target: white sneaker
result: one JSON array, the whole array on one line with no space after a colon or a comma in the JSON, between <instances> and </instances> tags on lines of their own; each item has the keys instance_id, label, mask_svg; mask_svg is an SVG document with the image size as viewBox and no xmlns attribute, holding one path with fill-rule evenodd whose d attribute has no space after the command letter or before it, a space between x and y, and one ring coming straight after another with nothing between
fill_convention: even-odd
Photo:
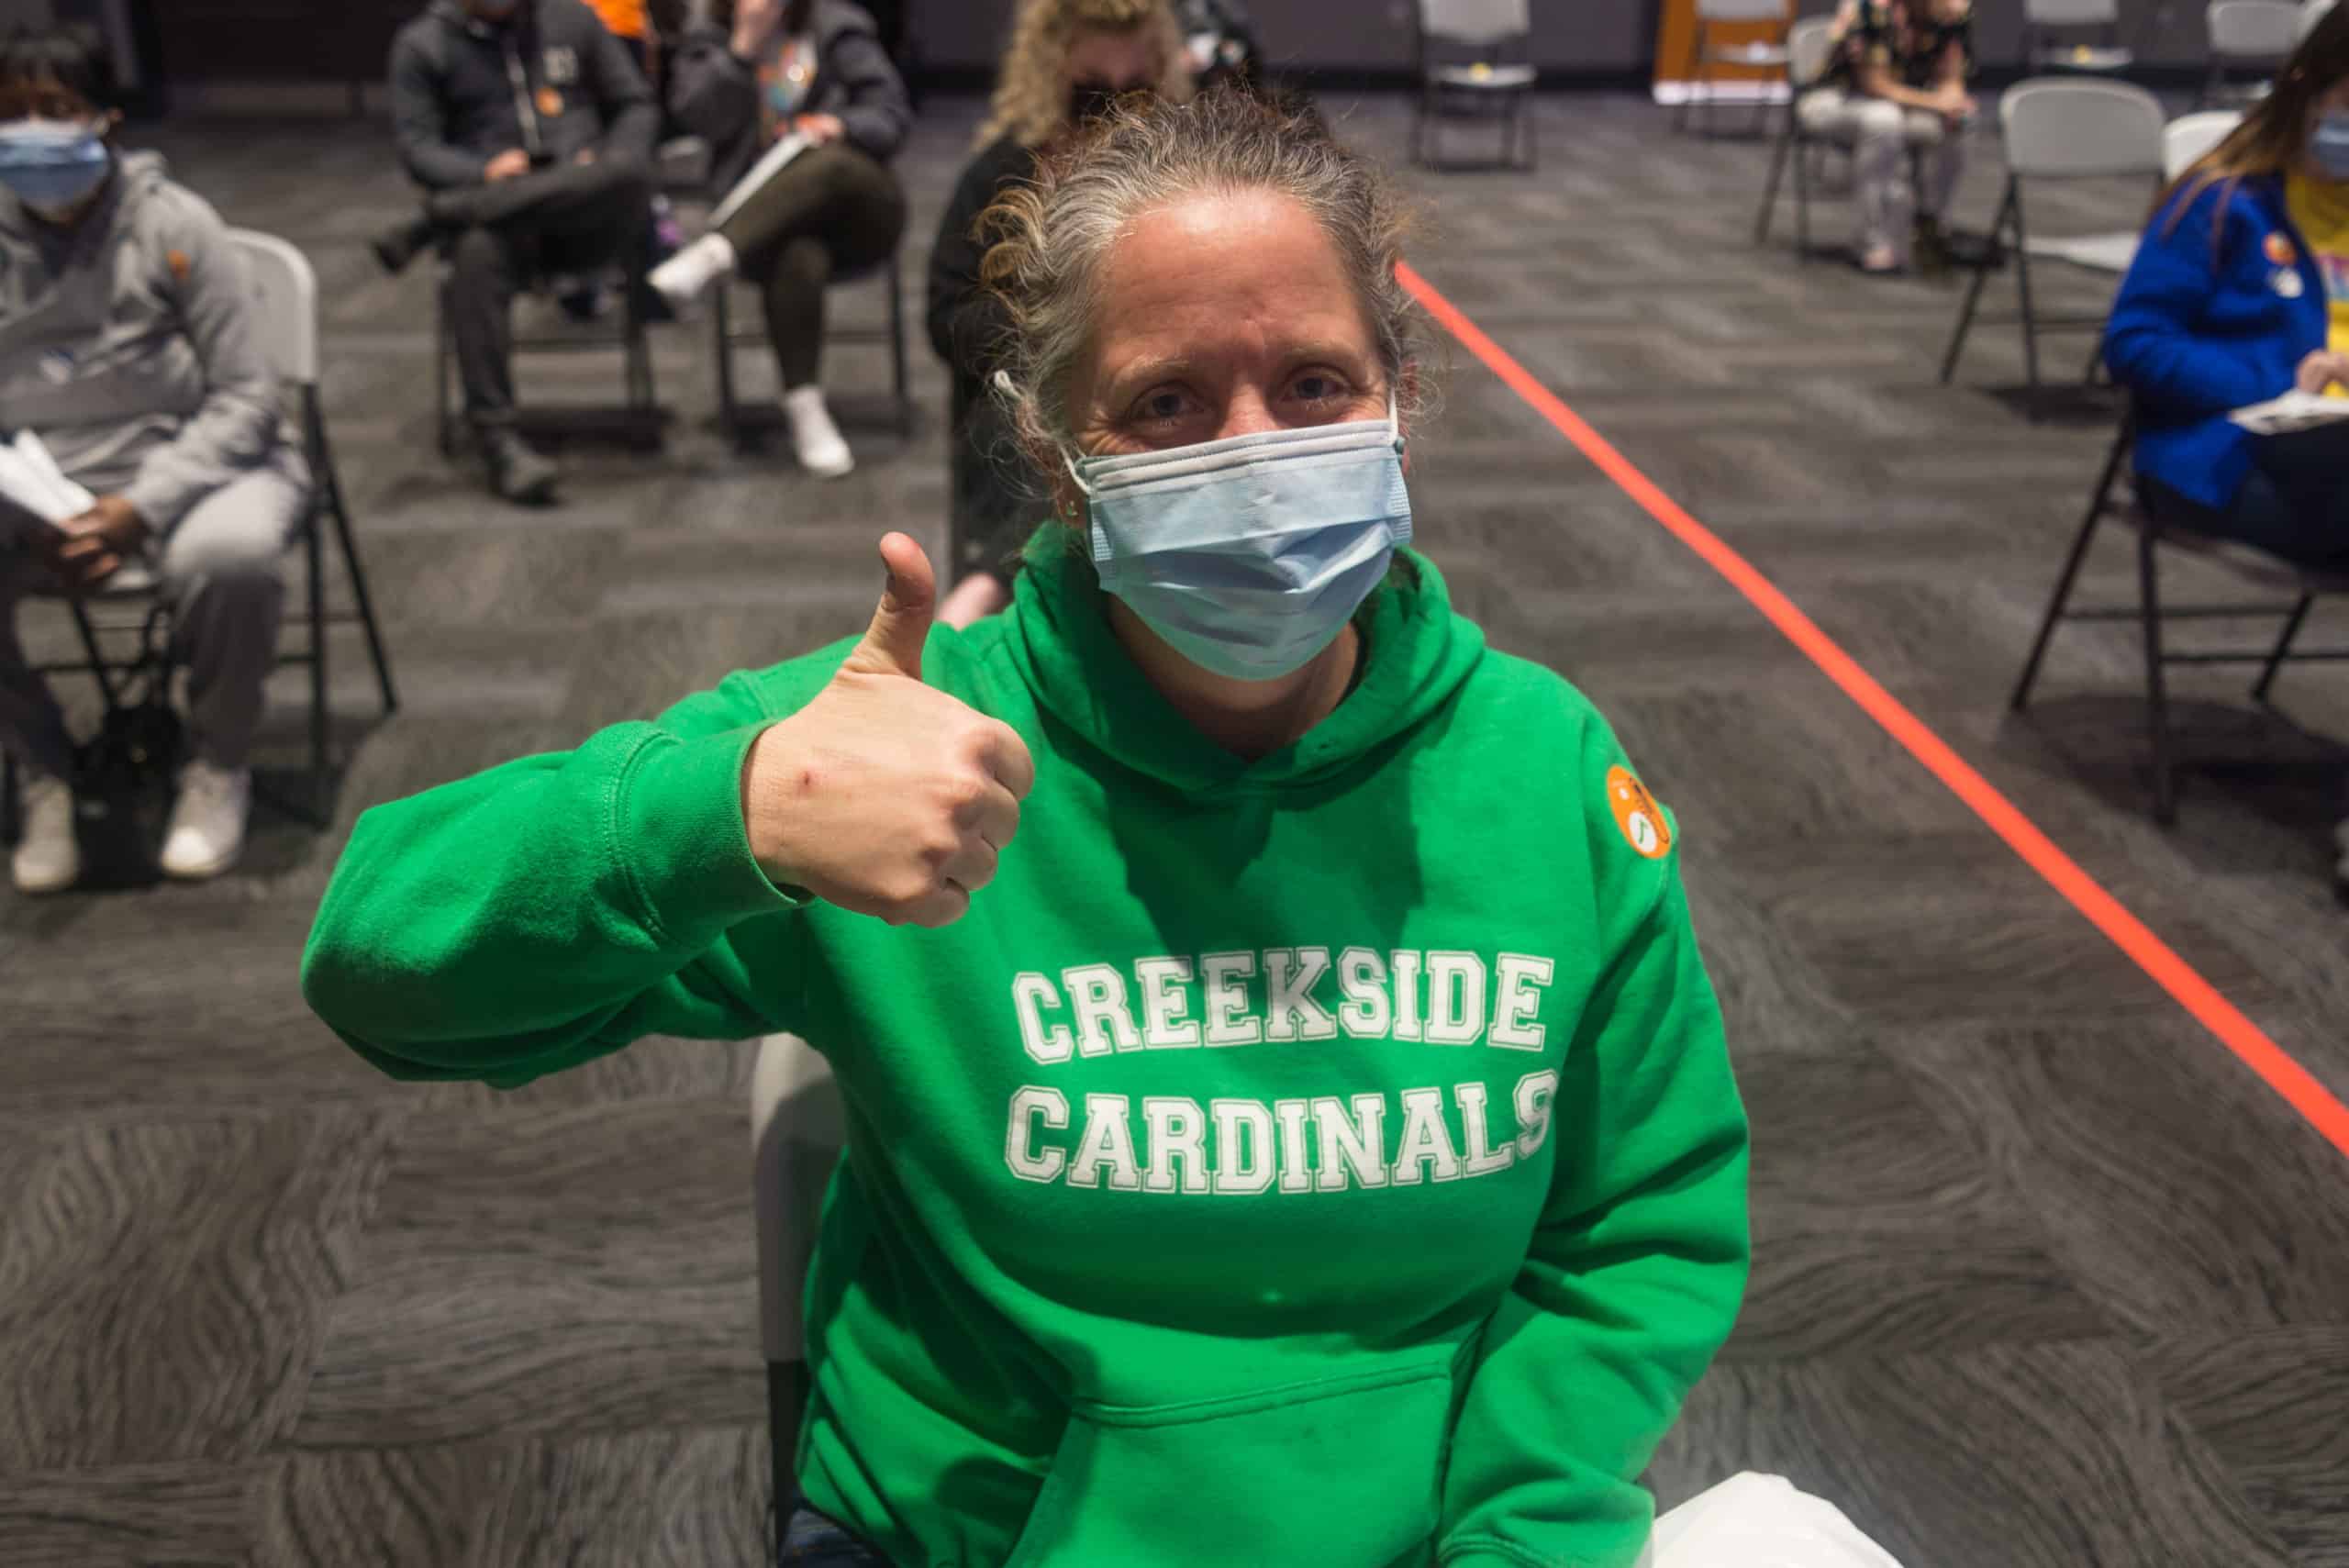
<instances>
[{"instance_id":1,"label":"white sneaker","mask_svg":"<svg viewBox=\"0 0 2349 1568\"><path fill-rule=\"evenodd\" d=\"M712 233L692 241L647 274L647 281L662 295L673 312L681 317L711 285L731 276L739 262L734 248L722 235Z\"/></svg>"},{"instance_id":2,"label":"white sneaker","mask_svg":"<svg viewBox=\"0 0 2349 1568\"><path fill-rule=\"evenodd\" d=\"M218 875L235 863L243 849L250 805L250 770L223 771L198 761L184 767L161 858L161 870L172 877L196 881Z\"/></svg>"},{"instance_id":3,"label":"white sneaker","mask_svg":"<svg viewBox=\"0 0 2349 1568\"><path fill-rule=\"evenodd\" d=\"M25 781L20 799L22 836L12 858L12 881L18 894L41 895L64 891L78 882L82 868L75 823L75 806L71 786L63 779L39 775Z\"/></svg>"},{"instance_id":4,"label":"white sneaker","mask_svg":"<svg viewBox=\"0 0 2349 1568\"><path fill-rule=\"evenodd\" d=\"M813 384L785 391L781 401L791 429L796 453L802 466L819 478L838 478L850 473L854 468L852 454L830 417L820 387Z\"/></svg>"}]
</instances>

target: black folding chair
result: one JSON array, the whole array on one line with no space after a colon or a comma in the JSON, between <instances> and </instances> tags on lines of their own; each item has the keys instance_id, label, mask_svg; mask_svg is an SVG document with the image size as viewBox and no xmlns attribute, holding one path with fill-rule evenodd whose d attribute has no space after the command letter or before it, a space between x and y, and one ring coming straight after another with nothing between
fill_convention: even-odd
<instances>
[{"instance_id":1,"label":"black folding chair","mask_svg":"<svg viewBox=\"0 0 2349 1568\"><path fill-rule=\"evenodd\" d=\"M2059 621L2135 621L2143 628L2154 773L2154 817L2165 826L2176 817L2176 763L2168 720L2165 671L2177 664L2259 664L2262 671L2250 695L2265 703L2284 663L2349 660L2349 650L2296 650L2294 644L2317 598L2349 595L2349 576L2317 573L2238 542L2205 535L2163 519L2143 505L2124 475L2134 436L2134 416L2124 414L2012 695L2009 707L2019 713L2026 707ZM2165 545L2196 554L2254 584L2276 587L2294 596L2285 603L2171 606L2161 601L2158 550ZM2136 531L2140 598L2137 606L2070 608L2071 594L2099 528L2110 519ZM2173 651L2164 642L2165 621L2263 617L2281 616L2281 634L2266 650Z\"/></svg>"},{"instance_id":2,"label":"black folding chair","mask_svg":"<svg viewBox=\"0 0 2349 1568\"><path fill-rule=\"evenodd\" d=\"M886 286L886 319L882 325L826 323L826 350L835 346L878 345L889 350L896 428L901 436L910 438L915 428L915 406L910 388L907 322L900 256L895 252L882 264L845 273L832 281L833 289L849 288L875 279ZM712 289L713 351L721 428L730 440L740 443L754 423L747 418L739 395L733 350L739 347L766 347L769 339L754 323L737 328L733 318L730 283Z\"/></svg>"}]
</instances>

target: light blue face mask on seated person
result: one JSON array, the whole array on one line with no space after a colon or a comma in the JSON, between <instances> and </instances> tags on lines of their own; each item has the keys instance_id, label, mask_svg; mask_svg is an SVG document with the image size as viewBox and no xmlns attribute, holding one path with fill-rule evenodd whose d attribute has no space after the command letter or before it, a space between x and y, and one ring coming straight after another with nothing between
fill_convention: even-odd
<instances>
[{"instance_id":1,"label":"light blue face mask on seated person","mask_svg":"<svg viewBox=\"0 0 2349 1568\"><path fill-rule=\"evenodd\" d=\"M1392 395L1386 419L1264 432L1158 451L1069 461L1070 471L1089 498L1091 549L1101 584L1176 651L1205 669L1235 680L1265 681L1292 673L1326 650L1389 569L1394 550L1412 538L1412 517L1401 464L1403 445Z\"/></svg>"},{"instance_id":2,"label":"light blue face mask on seated person","mask_svg":"<svg viewBox=\"0 0 2349 1568\"><path fill-rule=\"evenodd\" d=\"M2320 117L2310 144L2310 160L2329 181L2349 183L2349 113L2329 112Z\"/></svg>"},{"instance_id":3,"label":"light blue face mask on seated person","mask_svg":"<svg viewBox=\"0 0 2349 1568\"><path fill-rule=\"evenodd\" d=\"M27 117L0 123L0 182L28 207L44 214L65 210L91 194L105 180L111 161L101 133L78 122Z\"/></svg>"}]
</instances>

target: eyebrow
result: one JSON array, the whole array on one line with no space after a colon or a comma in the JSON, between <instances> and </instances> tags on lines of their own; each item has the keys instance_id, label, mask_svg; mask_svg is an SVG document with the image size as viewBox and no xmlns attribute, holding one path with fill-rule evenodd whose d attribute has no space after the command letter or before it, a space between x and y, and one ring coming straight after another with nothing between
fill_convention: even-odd
<instances>
[{"instance_id":1,"label":"eyebrow","mask_svg":"<svg viewBox=\"0 0 2349 1568\"><path fill-rule=\"evenodd\" d=\"M1194 371L1201 361L1192 355L1156 355L1135 361L1108 378L1107 388L1109 401L1121 402L1159 381L1184 377ZM1323 361L1339 364L1365 363L1375 365L1375 354L1365 355L1333 339L1308 339L1277 345L1278 357L1293 362Z\"/></svg>"}]
</instances>

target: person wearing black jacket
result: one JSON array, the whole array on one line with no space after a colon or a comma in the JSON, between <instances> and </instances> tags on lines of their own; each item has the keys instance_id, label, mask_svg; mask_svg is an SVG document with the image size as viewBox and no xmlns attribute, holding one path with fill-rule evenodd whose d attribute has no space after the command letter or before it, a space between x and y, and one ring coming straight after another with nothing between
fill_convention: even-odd
<instances>
[{"instance_id":1,"label":"person wearing black jacket","mask_svg":"<svg viewBox=\"0 0 2349 1568\"><path fill-rule=\"evenodd\" d=\"M492 490L511 500L534 503L552 500L558 472L513 429L510 307L515 295L534 275L593 270L618 259L637 277L648 235L658 105L628 52L581 0L435 0L428 11L403 28L393 45L390 70L394 130L405 166L427 194L422 213L375 242L378 260L396 272L427 243L443 243L452 266L450 309L467 412L488 460Z\"/></svg>"},{"instance_id":2,"label":"person wearing black jacket","mask_svg":"<svg viewBox=\"0 0 2349 1568\"><path fill-rule=\"evenodd\" d=\"M940 619L963 627L1006 605L1019 547L1051 510L1047 494L987 390L998 344L1009 330L1000 306L981 284L982 263L990 242L979 220L1003 193L1033 176L1039 158L1125 92L1148 91L1182 101L1193 94L1183 39L1168 0L1029 0L1019 15L977 154L960 177L937 236L929 267L926 319L932 348L952 371L950 570L959 584L941 605Z\"/></svg>"},{"instance_id":3,"label":"person wearing black jacket","mask_svg":"<svg viewBox=\"0 0 2349 1568\"><path fill-rule=\"evenodd\" d=\"M670 108L677 126L711 142L718 190L732 188L779 140L796 136L807 149L740 196L716 228L654 271L651 281L680 314L702 293L740 271L761 287L795 450L803 467L820 477L840 477L853 469L852 454L831 419L819 382L826 287L834 276L885 262L895 252L907 219L905 194L887 166L911 127L907 92L866 12L844 0L740 0L718 6L709 20L689 30L673 71Z\"/></svg>"}]
</instances>

